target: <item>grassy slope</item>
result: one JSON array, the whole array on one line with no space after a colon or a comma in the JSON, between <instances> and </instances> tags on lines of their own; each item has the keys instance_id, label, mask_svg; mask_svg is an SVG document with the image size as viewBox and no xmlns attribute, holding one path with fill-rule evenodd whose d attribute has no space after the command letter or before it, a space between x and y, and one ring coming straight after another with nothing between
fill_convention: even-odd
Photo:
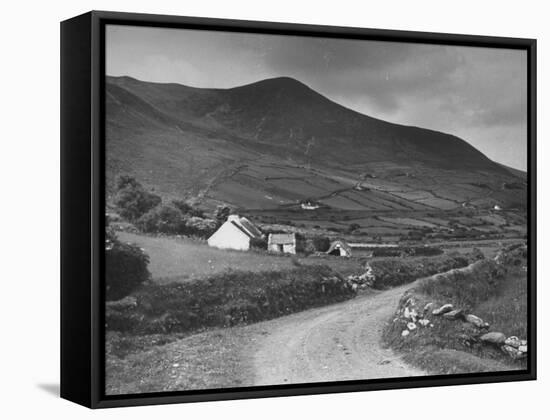
<instances>
[{"instance_id":1,"label":"grassy slope","mask_svg":"<svg viewBox=\"0 0 550 420\"><path fill-rule=\"evenodd\" d=\"M411 296L420 312L426 303L434 302L438 305L450 303L480 317L490 324L490 331L499 331L509 336L514 335L525 339L527 331L527 277L520 265L514 265L507 268L506 274L499 276L495 274L490 266L463 275L435 276L422 281L405 295L400 306ZM435 374L467 373L521 369L525 366L525 361L513 361L496 348L481 344L477 339L482 332L468 324L460 321L451 321L438 317L430 317L433 328L419 328L406 337L402 337L401 333L405 328L405 322L398 316L385 328L384 337L386 344L399 351L407 362Z\"/></svg>"},{"instance_id":2,"label":"grassy slope","mask_svg":"<svg viewBox=\"0 0 550 420\"><path fill-rule=\"evenodd\" d=\"M143 248L150 258L149 270L151 271L154 281L159 284L167 284L173 282L183 282L203 278L230 270L239 270L255 272L289 270L301 265L327 265L344 275L358 272L360 268L360 261L337 258L316 258L294 257L256 252L245 252L229 250L222 250L210 247L204 242L185 238L163 237L155 237L118 231L117 235L121 241L134 243Z\"/></svg>"},{"instance_id":3,"label":"grassy slope","mask_svg":"<svg viewBox=\"0 0 550 420\"><path fill-rule=\"evenodd\" d=\"M128 336L111 332L107 334L106 373L106 391L107 395L201 389L211 389L254 385L246 382L253 378L253 373L249 370L250 364L242 361L250 356L243 353L243 348L250 350L250 337L252 329L237 328L213 330L185 337L174 334L157 336Z\"/></svg>"}]
</instances>

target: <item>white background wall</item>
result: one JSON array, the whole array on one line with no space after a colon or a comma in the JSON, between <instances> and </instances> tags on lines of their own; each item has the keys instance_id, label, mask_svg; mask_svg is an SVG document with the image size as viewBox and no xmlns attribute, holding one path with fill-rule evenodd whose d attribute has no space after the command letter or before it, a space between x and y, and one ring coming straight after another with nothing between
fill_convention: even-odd
<instances>
[{"instance_id":1,"label":"white background wall","mask_svg":"<svg viewBox=\"0 0 550 420\"><path fill-rule=\"evenodd\" d=\"M447 420L471 418L541 418L548 409L549 367L548 333L549 305L540 305L548 297L550 272L544 262L548 252L549 219L544 217L550 209L547 184L550 180L550 170L543 168L548 159L548 88L550 27L544 1L436 1L411 0L349 1L233 1L87 0L68 2L9 1L3 3L1 31L2 54L0 96L2 115L0 166L2 189L1 216L2 226L1 283L0 416L5 419L28 418L84 419L89 418L146 419L157 418L218 419L345 418L439 418ZM531 382L302 397L105 410L92 412L57 398L59 337L59 122L59 21L91 9L143 12L380 28L528 37L538 38L539 193L539 360L539 382Z\"/></svg>"}]
</instances>

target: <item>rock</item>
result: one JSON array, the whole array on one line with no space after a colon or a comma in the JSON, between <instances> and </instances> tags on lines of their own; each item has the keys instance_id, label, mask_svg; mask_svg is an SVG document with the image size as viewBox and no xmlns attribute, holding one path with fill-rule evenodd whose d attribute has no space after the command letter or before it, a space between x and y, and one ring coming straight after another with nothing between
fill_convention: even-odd
<instances>
[{"instance_id":1,"label":"rock","mask_svg":"<svg viewBox=\"0 0 550 420\"><path fill-rule=\"evenodd\" d=\"M515 336L511 336L506 339L504 343L505 345L510 346L516 348L516 349L520 347L521 343L522 344L520 339L519 338Z\"/></svg>"},{"instance_id":2,"label":"rock","mask_svg":"<svg viewBox=\"0 0 550 420\"><path fill-rule=\"evenodd\" d=\"M463 318L463 311L460 309L456 309L458 310L453 310L449 312L444 313L443 316L445 318L450 320L454 320Z\"/></svg>"},{"instance_id":3,"label":"rock","mask_svg":"<svg viewBox=\"0 0 550 420\"><path fill-rule=\"evenodd\" d=\"M519 351L523 353L527 353L528 352L528 348L527 345L520 345L518 348Z\"/></svg>"},{"instance_id":4,"label":"rock","mask_svg":"<svg viewBox=\"0 0 550 420\"><path fill-rule=\"evenodd\" d=\"M401 334L402 337L405 337L409 335L411 333L407 330L403 330Z\"/></svg>"},{"instance_id":5,"label":"rock","mask_svg":"<svg viewBox=\"0 0 550 420\"><path fill-rule=\"evenodd\" d=\"M431 322L427 319L422 319L418 321L421 326L425 327Z\"/></svg>"},{"instance_id":6,"label":"rock","mask_svg":"<svg viewBox=\"0 0 550 420\"><path fill-rule=\"evenodd\" d=\"M436 316L442 315L449 312L453 310L453 305L451 304L445 304L439 308L432 311L432 314Z\"/></svg>"},{"instance_id":7,"label":"rock","mask_svg":"<svg viewBox=\"0 0 550 420\"><path fill-rule=\"evenodd\" d=\"M506 337L503 333L499 332L488 332L490 333L483 334L479 339L483 342L488 343L496 345L501 345L505 343Z\"/></svg>"},{"instance_id":8,"label":"rock","mask_svg":"<svg viewBox=\"0 0 550 420\"><path fill-rule=\"evenodd\" d=\"M417 327L415 323L413 322L409 322L407 325L408 330L412 331L416 329Z\"/></svg>"},{"instance_id":9,"label":"rock","mask_svg":"<svg viewBox=\"0 0 550 420\"><path fill-rule=\"evenodd\" d=\"M514 359L520 359L526 357L526 353L524 353L520 351L516 348L512 346L506 344L501 347L502 351Z\"/></svg>"},{"instance_id":10,"label":"rock","mask_svg":"<svg viewBox=\"0 0 550 420\"><path fill-rule=\"evenodd\" d=\"M485 322L480 318L472 314L468 314L465 318L466 321L474 325L478 328L488 328L489 324Z\"/></svg>"},{"instance_id":11,"label":"rock","mask_svg":"<svg viewBox=\"0 0 550 420\"><path fill-rule=\"evenodd\" d=\"M426 314L433 311L435 306L436 305L432 302L431 302L429 303L428 303L424 306L423 313Z\"/></svg>"},{"instance_id":12,"label":"rock","mask_svg":"<svg viewBox=\"0 0 550 420\"><path fill-rule=\"evenodd\" d=\"M406 307L404 311L404 317L407 319L411 319L415 323L418 316L418 315L417 311L413 308L412 310L409 310L409 307Z\"/></svg>"}]
</instances>

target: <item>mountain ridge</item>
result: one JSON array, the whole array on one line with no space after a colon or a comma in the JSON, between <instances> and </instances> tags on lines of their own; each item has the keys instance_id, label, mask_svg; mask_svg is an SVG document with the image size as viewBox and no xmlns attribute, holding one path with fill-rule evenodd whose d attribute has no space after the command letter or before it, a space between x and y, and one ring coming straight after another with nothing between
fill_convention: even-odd
<instances>
[{"instance_id":1,"label":"mountain ridge","mask_svg":"<svg viewBox=\"0 0 550 420\"><path fill-rule=\"evenodd\" d=\"M418 127L395 124L374 118L342 106L295 79L284 77L268 79L228 89L197 88L173 83L144 82L125 76L106 78L106 136L108 181L123 173L133 173L146 185L170 196L185 196L211 202L226 202L260 208L287 206L306 198L316 198L333 203L332 196L354 195L340 200L349 209L364 208L354 202L366 202L366 208L429 208L434 206L422 204L427 200L438 208L452 208L474 203L522 206L523 198L502 190L502 185L513 183L520 175L491 160L465 141L453 135ZM351 191L358 185L364 197L370 189L380 192L359 199ZM375 204L380 194L384 195L382 205ZM360 187L369 179L369 188Z\"/></svg>"}]
</instances>

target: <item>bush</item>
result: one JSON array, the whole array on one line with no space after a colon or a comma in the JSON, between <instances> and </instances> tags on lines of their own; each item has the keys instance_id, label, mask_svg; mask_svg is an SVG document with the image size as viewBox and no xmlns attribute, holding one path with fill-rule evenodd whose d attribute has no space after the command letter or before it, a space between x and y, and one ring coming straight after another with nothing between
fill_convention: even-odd
<instances>
[{"instance_id":1,"label":"bush","mask_svg":"<svg viewBox=\"0 0 550 420\"><path fill-rule=\"evenodd\" d=\"M139 247L132 245L123 243L119 241L110 229L107 229L105 245L105 254L106 300L117 300L126 296L151 277L147 267L149 262L149 258Z\"/></svg>"},{"instance_id":2,"label":"bush","mask_svg":"<svg viewBox=\"0 0 550 420\"><path fill-rule=\"evenodd\" d=\"M186 219L186 224L185 233L189 235L194 235L202 238L206 238L213 234L217 227L217 223L215 220L198 217L191 217ZM267 249L267 243L266 246Z\"/></svg>"},{"instance_id":3,"label":"bush","mask_svg":"<svg viewBox=\"0 0 550 420\"><path fill-rule=\"evenodd\" d=\"M118 178L116 186L116 193L114 199L114 204L118 207L120 215L130 221L135 221L144 214L161 203L161 198L157 195L146 191L140 183L130 176L122 176Z\"/></svg>"},{"instance_id":4,"label":"bush","mask_svg":"<svg viewBox=\"0 0 550 420\"><path fill-rule=\"evenodd\" d=\"M184 215L176 208L172 206L162 205L152 209L138 219L136 225L139 229L145 232L152 233L179 234L184 234L187 232L186 227L186 220Z\"/></svg>"},{"instance_id":5,"label":"bush","mask_svg":"<svg viewBox=\"0 0 550 420\"><path fill-rule=\"evenodd\" d=\"M203 211L193 206L187 202L182 200L173 200L172 202L173 206L180 210L183 214L190 215L188 216L195 217L204 218L204 214Z\"/></svg>"},{"instance_id":6,"label":"bush","mask_svg":"<svg viewBox=\"0 0 550 420\"><path fill-rule=\"evenodd\" d=\"M412 282L418 279L457 268L465 267L471 262L477 260L473 255L469 254L464 256L460 255L450 255L438 257L424 258L412 261L404 260L400 258L371 261L369 264L372 269L375 279L373 283L373 288L380 289L385 289Z\"/></svg>"},{"instance_id":7,"label":"bush","mask_svg":"<svg viewBox=\"0 0 550 420\"><path fill-rule=\"evenodd\" d=\"M264 238L251 238L250 243L250 247L253 249L263 250L267 250L267 246L268 244L266 239Z\"/></svg>"},{"instance_id":8,"label":"bush","mask_svg":"<svg viewBox=\"0 0 550 420\"><path fill-rule=\"evenodd\" d=\"M206 279L167 285L145 285L133 294L137 303L131 310L108 307L106 321L108 330L128 331L133 334L144 334L186 332L211 327L224 327L260 321L318 306L342 301L354 297L355 293L346 280L326 266L305 266L286 271L269 271L257 273L236 271L225 272Z\"/></svg>"},{"instance_id":9,"label":"bush","mask_svg":"<svg viewBox=\"0 0 550 420\"><path fill-rule=\"evenodd\" d=\"M328 237L319 235L320 236L314 236L312 239L313 244L315 251L322 252L327 252L330 247L331 242L329 238Z\"/></svg>"}]
</instances>

